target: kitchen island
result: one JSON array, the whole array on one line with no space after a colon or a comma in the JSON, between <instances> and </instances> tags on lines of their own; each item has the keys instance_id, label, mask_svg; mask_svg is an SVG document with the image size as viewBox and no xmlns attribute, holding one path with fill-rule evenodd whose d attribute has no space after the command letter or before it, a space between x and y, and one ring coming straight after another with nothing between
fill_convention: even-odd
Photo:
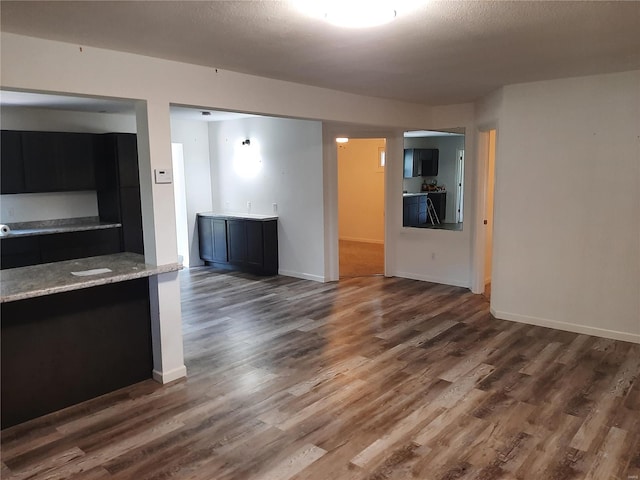
<instances>
[{"instance_id":1,"label":"kitchen island","mask_svg":"<svg viewBox=\"0 0 640 480\"><path fill-rule=\"evenodd\" d=\"M178 263L158 267L145 264L143 255L129 253L113 254L3 270L0 284L2 389L1 393L2 429L152 377L152 359L149 290L148 277L180 269Z\"/></svg>"}]
</instances>

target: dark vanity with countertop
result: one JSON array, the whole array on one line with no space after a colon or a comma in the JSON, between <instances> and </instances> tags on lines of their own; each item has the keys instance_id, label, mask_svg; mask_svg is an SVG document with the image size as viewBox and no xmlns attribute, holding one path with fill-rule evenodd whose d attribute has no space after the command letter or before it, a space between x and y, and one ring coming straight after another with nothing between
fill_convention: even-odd
<instances>
[{"instance_id":1,"label":"dark vanity with countertop","mask_svg":"<svg viewBox=\"0 0 640 480\"><path fill-rule=\"evenodd\" d=\"M250 214L241 214L206 212L197 214L198 233L200 257L208 265L230 270L238 270L263 275L278 275L278 253L277 216Z\"/></svg>"}]
</instances>

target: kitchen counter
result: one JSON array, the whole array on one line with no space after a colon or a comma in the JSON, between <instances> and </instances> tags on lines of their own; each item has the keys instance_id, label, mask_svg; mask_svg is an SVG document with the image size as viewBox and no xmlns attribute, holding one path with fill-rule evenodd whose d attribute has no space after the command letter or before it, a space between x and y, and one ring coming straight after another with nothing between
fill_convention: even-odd
<instances>
[{"instance_id":1,"label":"kitchen counter","mask_svg":"<svg viewBox=\"0 0 640 480\"><path fill-rule=\"evenodd\" d=\"M230 213L208 212L205 212L196 214L205 217L229 218L233 219L234 218L248 219L255 220L263 220L265 221L270 220L274 220L279 219L277 215L248 214L238 213Z\"/></svg>"},{"instance_id":2,"label":"kitchen counter","mask_svg":"<svg viewBox=\"0 0 640 480\"><path fill-rule=\"evenodd\" d=\"M39 235L71 232L93 230L98 230L112 228L117 228L123 226L119 223L107 222L101 222L98 217L81 217L83 218L62 219L41 221L13 223L7 224L11 230L8 234L0 235L0 238L10 238Z\"/></svg>"},{"instance_id":3,"label":"kitchen counter","mask_svg":"<svg viewBox=\"0 0 640 480\"><path fill-rule=\"evenodd\" d=\"M429 191L413 193L403 193L403 197L423 196L425 195L432 194L445 193L447 192L443 190L441 191Z\"/></svg>"},{"instance_id":4,"label":"kitchen counter","mask_svg":"<svg viewBox=\"0 0 640 480\"><path fill-rule=\"evenodd\" d=\"M143 255L125 252L121 253L36 265L5 270L1 271L0 294L0 303L9 302L87 288L156 275L181 269L178 263L159 266L145 264ZM110 269L108 272L80 276L72 274L85 272L97 269Z\"/></svg>"}]
</instances>

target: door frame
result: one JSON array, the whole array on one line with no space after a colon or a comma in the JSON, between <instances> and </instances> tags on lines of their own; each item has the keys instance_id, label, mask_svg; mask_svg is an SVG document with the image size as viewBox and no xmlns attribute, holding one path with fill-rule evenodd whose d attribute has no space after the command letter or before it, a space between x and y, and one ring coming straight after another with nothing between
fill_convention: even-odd
<instances>
[{"instance_id":1,"label":"door frame","mask_svg":"<svg viewBox=\"0 0 640 480\"><path fill-rule=\"evenodd\" d=\"M395 164L390 159L395 156L389 152L396 147L395 132L388 129L375 130L370 127L355 125L341 125L323 121L323 162L324 214L325 256L324 275L325 281L339 281L339 237L338 214L338 170L336 137L346 137L352 139L375 139L384 138L386 142L385 152L386 156L386 163L384 171L384 272L384 276L390 276L389 272L393 271L393 258L388 247L388 233L390 229L388 212L390 200L388 193L390 185L389 165Z\"/></svg>"}]
</instances>

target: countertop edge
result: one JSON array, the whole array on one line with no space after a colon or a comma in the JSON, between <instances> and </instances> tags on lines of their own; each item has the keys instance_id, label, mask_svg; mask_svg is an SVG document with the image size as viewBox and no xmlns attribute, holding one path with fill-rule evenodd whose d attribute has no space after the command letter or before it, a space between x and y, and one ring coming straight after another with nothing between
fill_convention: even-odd
<instances>
[{"instance_id":1,"label":"countertop edge","mask_svg":"<svg viewBox=\"0 0 640 480\"><path fill-rule=\"evenodd\" d=\"M72 291L131 280L148 277L181 270L183 266L177 263L154 266L145 264L148 268L144 270L98 278L94 278L77 283L56 286L6 295L0 297L0 303L5 303L22 300Z\"/></svg>"},{"instance_id":2,"label":"countertop edge","mask_svg":"<svg viewBox=\"0 0 640 480\"><path fill-rule=\"evenodd\" d=\"M98 225L74 226L54 227L48 227L20 230L11 230L9 233L0 235L0 239L28 237L29 236L48 235L62 233L68 233L84 231L99 230L122 227L122 223L106 223Z\"/></svg>"},{"instance_id":3,"label":"countertop edge","mask_svg":"<svg viewBox=\"0 0 640 480\"><path fill-rule=\"evenodd\" d=\"M276 220L279 218L278 215L251 214L233 213L204 212L200 212L196 214L203 217L214 218L241 219L260 221L265 221Z\"/></svg>"}]
</instances>

